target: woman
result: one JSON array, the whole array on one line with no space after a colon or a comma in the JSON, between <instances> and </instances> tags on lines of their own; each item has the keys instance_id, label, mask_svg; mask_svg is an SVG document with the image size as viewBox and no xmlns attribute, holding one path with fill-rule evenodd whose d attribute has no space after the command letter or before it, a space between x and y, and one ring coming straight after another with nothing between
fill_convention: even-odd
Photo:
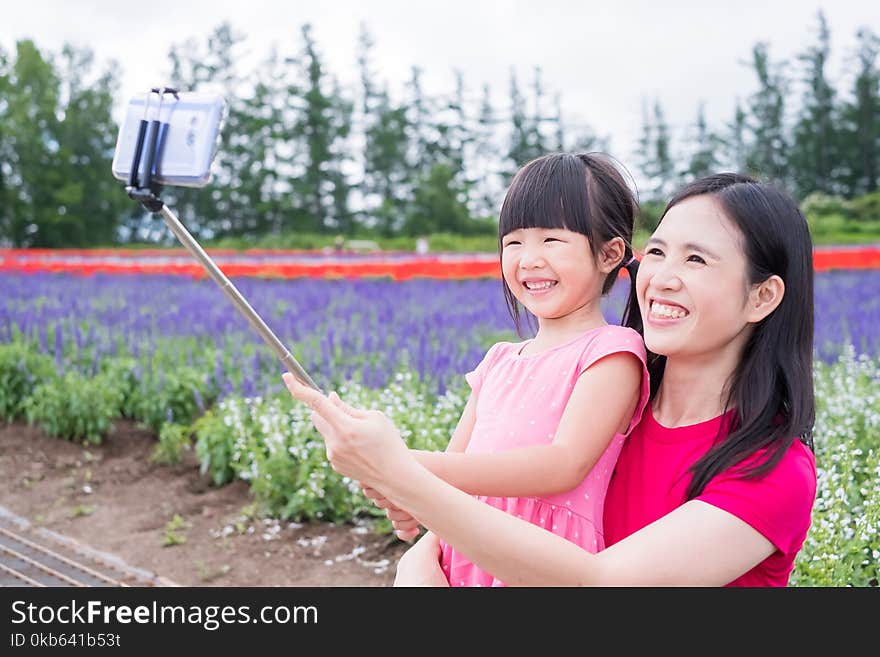
<instances>
[{"instance_id":1,"label":"woman","mask_svg":"<svg viewBox=\"0 0 880 657\"><path fill-rule=\"evenodd\" d=\"M622 448L605 500L605 549L593 555L560 537L485 505L432 475L410 454L393 425L381 413L350 408L333 395L329 399L283 375L293 395L313 408L313 421L325 440L333 468L361 482L380 505L388 508L400 532L412 529L409 515L430 530L398 563L398 585L444 585L445 579L437 564L438 535L482 569L511 585L702 585L785 586L809 527L817 481L811 436L814 414L812 379L813 304L812 248L806 221L794 201L778 189L737 174L718 174L695 181L673 197L647 244L635 281L650 363L652 402Z\"/></svg>"}]
</instances>

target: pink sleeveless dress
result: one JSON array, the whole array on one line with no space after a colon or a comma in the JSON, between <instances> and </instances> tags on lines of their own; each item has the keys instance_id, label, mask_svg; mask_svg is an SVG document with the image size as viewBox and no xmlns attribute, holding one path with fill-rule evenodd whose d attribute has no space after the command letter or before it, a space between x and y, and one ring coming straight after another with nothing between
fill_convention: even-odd
<instances>
[{"instance_id":1,"label":"pink sleeveless dress","mask_svg":"<svg viewBox=\"0 0 880 657\"><path fill-rule=\"evenodd\" d=\"M603 509L605 496L615 463L626 436L639 421L649 397L649 383L644 342L638 333L626 327L609 325L592 329L565 343L538 354L520 355L528 341L517 343L500 342L492 346L477 367L464 376L477 397L476 421L466 453L490 453L521 447L551 443L578 377L594 363L603 357L618 352L633 353L642 364L643 372L638 404L626 432L616 434L593 468L576 488L565 493L539 497L476 497L484 502L553 532L591 552L596 552L604 548L603 527ZM451 586L505 586L502 582L477 567L446 543L441 542L441 566Z\"/></svg>"}]
</instances>

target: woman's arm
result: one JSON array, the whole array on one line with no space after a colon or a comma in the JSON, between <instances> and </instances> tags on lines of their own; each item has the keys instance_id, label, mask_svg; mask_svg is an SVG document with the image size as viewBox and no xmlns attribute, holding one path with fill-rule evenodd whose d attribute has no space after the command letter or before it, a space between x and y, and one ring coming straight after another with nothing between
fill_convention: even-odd
<instances>
[{"instance_id":1,"label":"woman's arm","mask_svg":"<svg viewBox=\"0 0 880 657\"><path fill-rule=\"evenodd\" d=\"M312 421L325 439L328 455L335 469L378 490L400 508L406 508L428 528L484 570L511 585L565 586L580 585L713 586L726 584L752 568L776 549L759 531L727 512L694 499L615 545L595 555L554 534L483 503L433 475L415 460L391 422L379 411L357 411L357 415L345 413L318 392L297 382L290 374L283 375L292 394L313 409Z\"/></svg>"},{"instance_id":2,"label":"woman's arm","mask_svg":"<svg viewBox=\"0 0 880 657\"><path fill-rule=\"evenodd\" d=\"M564 411L554 439L550 444L518 448L492 453L459 453L418 451L415 456L421 464L436 475L459 489L474 495L509 497L551 495L571 490L581 482L601 456L616 433L625 430L629 424L638 401L641 383L642 365L636 356L627 352L619 352L606 356L592 365L579 377Z\"/></svg>"},{"instance_id":3,"label":"woman's arm","mask_svg":"<svg viewBox=\"0 0 880 657\"><path fill-rule=\"evenodd\" d=\"M367 497L373 500L378 507L386 510L387 517L391 520L397 537L402 540L410 540L418 536L420 523L405 511L396 507L375 490L364 486L364 492ZM447 452L464 452L469 442L476 419L476 394L472 392L467 401L464 409L446 449ZM347 406L334 394L331 398L343 411ZM427 454L432 452L420 452Z\"/></svg>"},{"instance_id":4,"label":"woman's arm","mask_svg":"<svg viewBox=\"0 0 880 657\"><path fill-rule=\"evenodd\" d=\"M732 581L772 554L775 548L762 534L732 514L700 501L690 501L622 541L595 555L556 535L470 497L422 469L412 468L394 481L386 494L406 505L422 524L449 543L479 567L510 585L541 586L720 586Z\"/></svg>"}]
</instances>

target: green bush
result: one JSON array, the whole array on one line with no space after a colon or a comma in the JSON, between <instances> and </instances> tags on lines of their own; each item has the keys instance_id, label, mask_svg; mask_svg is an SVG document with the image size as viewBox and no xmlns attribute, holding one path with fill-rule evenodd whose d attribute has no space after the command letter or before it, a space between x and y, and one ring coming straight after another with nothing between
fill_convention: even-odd
<instances>
[{"instance_id":1,"label":"green bush","mask_svg":"<svg viewBox=\"0 0 880 657\"><path fill-rule=\"evenodd\" d=\"M880 222L880 190L878 190L856 198L851 201L851 206L853 217L856 221L863 222L870 222L875 223Z\"/></svg>"},{"instance_id":2,"label":"green bush","mask_svg":"<svg viewBox=\"0 0 880 657\"><path fill-rule=\"evenodd\" d=\"M134 418L134 405L133 394L138 384L136 373L139 361L129 356L118 356L105 359L101 364L101 372L110 380L115 382L121 396L120 411L123 417Z\"/></svg>"},{"instance_id":3,"label":"green bush","mask_svg":"<svg viewBox=\"0 0 880 657\"><path fill-rule=\"evenodd\" d=\"M165 422L189 423L202 414L204 408L213 403L216 398L216 394L205 381L204 371L193 367L179 365L175 366L168 362L160 364L154 363L153 367L146 370L137 384L131 390L124 407L125 414L136 419L158 433Z\"/></svg>"},{"instance_id":4,"label":"green bush","mask_svg":"<svg viewBox=\"0 0 880 657\"><path fill-rule=\"evenodd\" d=\"M222 401L215 411L209 411L195 422L196 450L203 473L210 475L216 485L238 478L247 481L256 500L267 514L298 520L351 521L360 516L381 518L385 515L363 496L357 483L333 471L326 459L323 442L309 420L310 410L294 400L286 392L278 398L265 400L258 398L244 400L232 398ZM466 398L462 391L451 391L439 399L421 393L413 375L407 372L398 374L394 383L382 390L368 389L355 384L339 388L340 395L355 407L380 409L394 421L408 445L414 448L437 450L445 447L457 423ZM381 530L390 531L390 523L381 524Z\"/></svg>"},{"instance_id":5,"label":"green bush","mask_svg":"<svg viewBox=\"0 0 880 657\"><path fill-rule=\"evenodd\" d=\"M827 215L838 215L848 220L853 218L852 206L850 201L841 197L826 194L819 192L813 192L804 198L801 203L801 210L806 215L809 221L811 216L820 218Z\"/></svg>"},{"instance_id":6,"label":"green bush","mask_svg":"<svg viewBox=\"0 0 880 657\"><path fill-rule=\"evenodd\" d=\"M73 441L100 445L104 436L113 428L112 420L119 416L122 396L114 381L103 375L92 378L87 378L75 371L69 371L64 376L38 385L24 404L28 423L38 423L48 435Z\"/></svg>"},{"instance_id":7,"label":"green bush","mask_svg":"<svg viewBox=\"0 0 880 657\"><path fill-rule=\"evenodd\" d=\"M57 378L57 373L53 359L49 356L38 353L23 342L16 341L0 345L0 419L10 422L25 416L25 402L39 384Z\"/></svg>"},{"instance_id":8,"label":"green bush","mask_svg":"<svg viewBox=\"0 0 880 657\"><path fill-rule=\"evenodd\" d=\"M162 426L159 433L159 439L151 454L150 462L166 465L175 465L182 462L183 452L191 448L191 426L174 423L169 423Z\"/></svg>"},{"instance_id":9,"label":"green bush","mask_svg":"<svg viewBox=\"0 0 880 657\"><path fill-rule=\"evenodd\" d=\"M816 363L815 374L817 412L814 436L818 483L811 528L790 580L791 584L801 586L877 586L880 578L880 409L880 361L863 356L856 357L852 347L847 347L839 361L831 365Z\"/></svg>"},{"instance_id":10,"label":"green bush","mask_svg":"<svg viewBox=\"0 0 880 657\"><path fill-rule=\"evenodd\" d=\"M235 420L239 406L223 400L216 409L209 409L193 423L192 431L196 440L195 446L196 454L200 461L200 471L202 475L209 475L215 485L219 486L234 480L236 472L232 465L236 436L236 428L238 424Z\"/></svg>"}]
</instances>

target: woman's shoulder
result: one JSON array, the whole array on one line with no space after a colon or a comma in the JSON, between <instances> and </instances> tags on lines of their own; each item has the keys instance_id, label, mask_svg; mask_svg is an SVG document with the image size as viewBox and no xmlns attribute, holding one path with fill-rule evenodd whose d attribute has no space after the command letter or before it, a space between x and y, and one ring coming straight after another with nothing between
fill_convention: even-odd
<instances>
[{"instance_id":1,"label":"woman's shoulder","mask_svg":"<svg viewBox=\"0 0 880 657\"><path fill-rule=\"evenodd\" d=\"M720 479L728 479L748 488L754 487L763 489L768 497L764 498L769 502L770 496L792 503L808 499L812 501L817 489L817 475L814 452L799 439L795 439L784 451L776 464L762 475L755 478L742 478L741 473L765 462L769 455L767 449L759 450L736 466L729 468L726 476L721 475Z\"/></svg>"},{"instance_id":2,"label":"woman's shoulder","mask_svg":"<svg viewBox=\"0 0 880 657\"><path fill-rule=\"evenodd\" d=\"M781 477L795 485L811 490L815 492L817 485L816 465L814 452L799 439L795 439L788 447L774 470L777 477Z\"/></svg>"},{"instance_id":3,"label":"woman's shoulder","mask_svg":"<svg viewBox=\"0 0 880 657\"><path fill-rule=\"evenodd\" d=\"M755 477L744 477L733 467L713 478L698 498L732 513L754 527L783 552L789 553L798 551L810 526L812 510L817 490L817 481L814 456L811 450L799 440L795 440L785 451L779 461L765 474ZM761 457L760 451L752 457Z\"/></svg>"}]
</instances>

